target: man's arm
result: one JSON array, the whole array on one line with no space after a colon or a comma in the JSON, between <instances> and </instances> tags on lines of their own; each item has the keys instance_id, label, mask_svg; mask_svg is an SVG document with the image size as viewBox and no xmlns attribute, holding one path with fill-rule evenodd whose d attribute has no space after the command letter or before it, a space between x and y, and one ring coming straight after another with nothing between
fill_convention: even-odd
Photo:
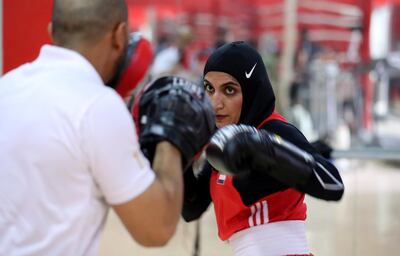
<instances>
[{"instance_id":1,"label":"man's arm","mask_svg":"<svg viewBox=\"0 0 400 256\"><path fill-rule=\"evenodd\" d=\"M92 158L95 175L108 203L112 205L131 234L141 244L147 246L160 246L166 244L174 233L182 209L183 191L183 169L192 163L194 157L208 141L214 129L212 106L199 86L181 78L175 77L165 77L157 80L145 90L137 101L138 105L139 138L140 146L152 163L152 172L149 163L140 150L132 120L127 120L123 115L127 113L126 109L111 111L111 103L101 101L106 109L96 109L105 116L106 111L109 115L104 119L94 116L94 120L103 120L103 123L94 125L97 137L92 141L100 140L102 144L106 143L107 147L97 147L92 150L97 153ZM96 161L99 155L103 156L101 161ZM116 120L120 114L120 120Z\"/></svg>"},{"instance_id":2,"label":"man's arm","mask_svg":"<svg viewBox=\"0 0 400 256\"><path fill-rule=\"evenodd\" d=\"M80 132L82 143L82 149L86 158L88 168L99 191L107 203L113 207L133 237L141 244L147 246L160 246L166 244L173 234L181 212L183 195L181 156L180 152L168 142L163 141L157 143L155 156L152 167L140 150L137 137L132 119L123 102L115 93L106 93L101 97L97 98L91 105L83 118Z\"/></svg>"},{"instance_id":3,"label":"man's arm","mask_svg":"<svg viewBox=\"0 0 400 256\"><path fill-rule=\"evenodd\" d=\"M152 184L141 194L137 197L125 203L112 206L134 239L141 244L145 246L161 246L166 244L175 232L176 228L182 208L183 186L182 176L181 155L179 151L169 142L164 141L157 144L155 156L153 162L153 169L156 174L156 178Z\"/></svg>"}]
</instances>

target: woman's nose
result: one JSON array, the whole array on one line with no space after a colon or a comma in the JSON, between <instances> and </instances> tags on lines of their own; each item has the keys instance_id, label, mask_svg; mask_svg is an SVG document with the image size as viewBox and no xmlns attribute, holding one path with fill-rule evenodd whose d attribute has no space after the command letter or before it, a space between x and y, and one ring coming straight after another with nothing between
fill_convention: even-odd
<instances>
[{"instance_id":1,"label":"woman's nose","mask_svg":"<svg viewBox=\"0 0 400 256\"><path fill-rule=\"evenodd\" d=\"M215 111L218 110L222 109L224 105L223 102L223 97L218 93L214 93L214 95L212 95L211 100L213 107Z\"/></svg>"}]
</instances>

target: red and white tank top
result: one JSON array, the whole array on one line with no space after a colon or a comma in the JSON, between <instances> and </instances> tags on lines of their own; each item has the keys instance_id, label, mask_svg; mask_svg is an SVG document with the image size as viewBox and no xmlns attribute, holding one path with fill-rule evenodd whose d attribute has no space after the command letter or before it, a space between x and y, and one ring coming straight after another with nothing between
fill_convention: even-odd
<instances>
[{"instance_id":1,"label":"red and white tank top","mask_svg":"<svg viewBox=\"0 0 400 256\"><path fill-rule=\"evenodd\" d=\"M304 193L299 192L291 188L271 194L260 199L252 205L247 206L243 203L239 193L232 184L232 177L221 174L217 171L213 169L210 181L210 191L216 216L219 237L223 240L229 239L234 233L252 227L274 222L289 220L306 220L306 205L304 201ZM260 127L270 120L278 120L287 121L281 116L275 112L262 122L257 128Z\"/></svg>"}]
</instances>

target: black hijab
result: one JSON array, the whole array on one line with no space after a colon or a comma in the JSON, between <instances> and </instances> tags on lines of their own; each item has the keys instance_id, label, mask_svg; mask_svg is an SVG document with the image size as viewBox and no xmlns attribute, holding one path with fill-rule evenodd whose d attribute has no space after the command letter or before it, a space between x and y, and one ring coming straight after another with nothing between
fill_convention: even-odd
<instances>
[{"instance_id":1,"label":"black hijab","mask_svg":"<svg viewBox=\"0 0 400 256\"><path fill-rule=\"evenodd\" d=\"M263 61L259 53L252 47L248 44L242 41L235 42L229 43L217 48L208 59L204 69L204 76L211 71L218 71L230 74L233 77L239 82L242 90L243 98L243 103L239 123L254 126L256 126L273 113L275 106L275 98L271 84Z\"/></svg>"}]
</instances>

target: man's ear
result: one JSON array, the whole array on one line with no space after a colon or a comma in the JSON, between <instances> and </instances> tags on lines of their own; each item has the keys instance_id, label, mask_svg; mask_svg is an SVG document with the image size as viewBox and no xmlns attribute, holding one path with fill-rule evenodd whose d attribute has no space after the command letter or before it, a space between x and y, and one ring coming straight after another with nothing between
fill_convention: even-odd
<instances>
[{"instance_id":1,"label":"man's ear","mask_svg":"<svg viewBox=\"0 0 400 256\"><path fill-rule=\"evenodd\" d=\"M53 27L52 22L49 22L48 26L47 27L47 31L50 38L52 42L54 42L53 35Z\"/></svg>"},{"instance_id":2,"label":"man's ear","mask_svg":"<svg viewBox=\"0 0 400 256\"><path fill-rule=\"evenodd\" d=\"M129 36L127 23L125 22L120 22L116 27L114 31L113 42L113 47L120 53L125 50L125 49L127 45Z\"/></svg>"}]
</instances>

